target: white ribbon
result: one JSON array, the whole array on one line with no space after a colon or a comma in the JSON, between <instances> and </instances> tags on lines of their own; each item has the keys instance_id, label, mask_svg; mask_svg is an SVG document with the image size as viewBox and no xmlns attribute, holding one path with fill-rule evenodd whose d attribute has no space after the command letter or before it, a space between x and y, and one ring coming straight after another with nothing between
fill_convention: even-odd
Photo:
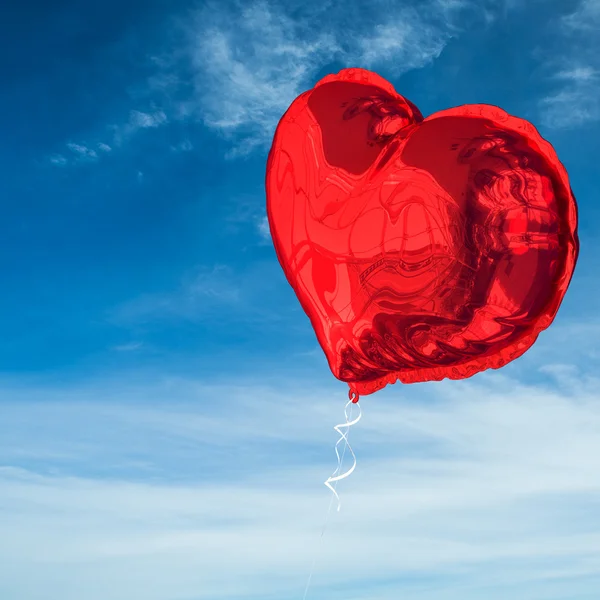
<instances>
[{"instance_id":1,"label":"white ribbon","mask_svg":"<svg viewBox=\"0 0 600 600\"><path fill-rule=\"evenodd\" d=\"M321 532L320 540L322 539L326 528L334 496L338 501L337 511L339 512L341 504L340 499L336 491L337 482L349 476L354 470L356 466L356 458L352 449L348 441L349 428L357 423L361 419L362 413L361 409L357 402L352 402L352 398L357 399L357 395L354 391L349 394L351 399L346 405L344 411L347 422L334 426L335 431L339 433L340 437L335 446L335 450L338 460L338 466L330 478L324 483L333 493L329 506L325 523ZM337 475L340 471L346 448L349 449L353 457L353 464L351 468L344 473ZM317 558L315 553L304 593L303 600L306 600ZM359 413L357 418L351 421L348 412L348 406L355 403L358 406ZM345 440L345 446L341 458L338 449L338 445ZM343 427L347 428L345 433L340 430ZM330 485L334 482L334 486Z\"/></svg>"},{"instance_id":2,"label":"white ribbon","mask_svg":"<svg viewBox=\"0 0 600 600\"><path fill-rule=\"evenodd\" d=\"M333 493L338 502L337 512L339 512L341 506L341 502L339 496L336 491L337 482L347 477L355 470L357 462L353 451L348 441L349 428L359 422L363 413L357 401L355 404L359 408L359 413L357 418L351 421L348 412L348 406L354 403L351 399L346 405L344 411L347 422L334 426L334 430L342 437L336 442L335 450L338 461L337 469L334 472L324 483ZM353 459L353 464L351 468L342 474L338 474L341 468L342 462L346 449L348 449L352 455ZM341 458L338 450L338 446L343 441L346 443ZM341 431L342 426L346 428L346 432ZM335 482L335 487L330 484Z\"/></svg>"}]
</instances>

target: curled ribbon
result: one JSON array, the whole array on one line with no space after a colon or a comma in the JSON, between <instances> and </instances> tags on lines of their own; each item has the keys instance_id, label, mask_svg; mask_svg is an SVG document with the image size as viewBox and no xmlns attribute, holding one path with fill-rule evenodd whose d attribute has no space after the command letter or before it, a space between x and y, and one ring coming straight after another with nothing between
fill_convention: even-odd
<instances>
[{"instance_id":1,"label":"curled ribbon","mask_svg":"<svg viewBox=\"0 0 600 600\"><path fill-rule=\"evenodd\" d=\"M347 422L334 426L335 430L340 436L335 446L335 450L338 461L337 469L334 472L324 483L334 494L338 502L337 511L339 512L341 506L341 502L339 496L336 491L337 482L347 477L355 470L357 462L355 455L348 441L349 428L360 421L362 414L357 398L355 399L350 399L346 405L344 411ZM344 473L338 474L341 468L342 460L346 450L347 448L353 456L353 465ZM348 412L348 407L354 403L358 408L359 412L358 417L351 421ZM346 444L341 458L338 450L338 446L343 440ZM345 432L340 429L343 427L347 428ZM330 485L335 482L335 486Z\"/></svg>"}]
</instances>

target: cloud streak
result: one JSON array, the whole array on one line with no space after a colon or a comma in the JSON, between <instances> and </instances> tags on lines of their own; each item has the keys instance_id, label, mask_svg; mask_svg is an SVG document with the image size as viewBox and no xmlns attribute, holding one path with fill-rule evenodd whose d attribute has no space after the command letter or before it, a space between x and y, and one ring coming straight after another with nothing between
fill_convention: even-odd
<instances>
[{"instance_id":1,"label":"cloud streak","mask_svg":"<svg viewBox=\"0 0 600 600\"><path fill-rule=\"evenodd\" d=\"M553 58L547 66L554 72L552 79L558 84L555 90L540 100L539 106L542 116L542 121L546 126L558 129L564 129L582 126L583 124L600 120L600 59L600 39L597 34L600 23L600 2L596 0L582 0L574 11L562 18L558 24L558 42L565 47L565 51L560 54L560 58Z\"/></svg>"},{"instance_id":2,"label":"cloud streak","mask_svg":"<svg viewBox=\"0 0 600 600\"><path fill-rule=\"evenodd\" d=\"M194 85L195 114L208 127L217 131L235 144L228 157L242 156L269 144L278 121L289 105L300 93L314 85L315 78L321 69L348 66L384 67L397 76L409 70L425 66L439 56L451 36L459 34L458 20L465 12L478 13L480 8L472 2L428 2L418 11L402 5L390 11L389 6L379 3L363 12L351 5L330 3L317 7L312 5L313 15L300 5L291 7L286 11L272 3L257 2L224 11L213 5L199 11L192 27L186 26ZM334 20L338 26L334 29L326 25ZM382 15L375 21L373 15Z\"/></svg>"},{"instance_id":3,"label":"cloud streak","mask_svg":"<svg viewBox=\"0 0 600 600\"><path fill-rule=\"evenodd\" d=\"M230 268L224 265L217 265L211 268L200 267L192 273L188 273L184 278L179 289L171 292L143 295L120 306L114 312L114 317L119 321L125 321L143 319L150 317L167 318L175 318L195 321L204 319L224 305L238 305L240 300L240 291L233 272Z\"/></svg>"},{"instance_id":4,"label":"cloud streak","mask_svg":"<svg viewBox=\"0 0 600 600\"><path fill-rule=\"evenodd\" d=\"M53 166L63 167L71 165L76 165L95 162L100 158L99 153L105 155L111 152L112 148L108 144L101 142L96 144L96 149L82 143L68 142L65 147L69 150L70 156L68 157L62 154L55 154L50 156L48 160Z\"/></svg>"},{"instance_id":5,"label":"cloud streak","mask_svg":"<svg viewBox=\"0 0 600 600\"><path fill-rule=\"evenodd\" d=\"M176 289L140 295L115 307L106 315L110 323L125 327L134 327L140 323L160 325L179 322L196 323L226 321L229 325L241 322L262 327L275 327L279 332L284 323L288 332L297 331L298 324L294 323L298 308L295 304L290 307L288 290L281 287L283 277L278 263L269 260L255 262L245 269L234 269L225 265L200 266L185 273ZM304 323L299 331L305 331Z\"/></svg>"},{"instance_id":6,"label":"cloud streak","mask_svg":"<svg viewBox=\"0 0 600 600\"><path fill-rule=\"evenodd\" d=\"M232 0L222 3L213 1L179 17L173 38L177 38L177 45L149 57L149 67L155 71L148 77L143 91L136 90L134 101L151 108L130 110L128 118L112 127L114 146L119 146L143 130L153 130L181 121L200 123L226 139L231 145L224 158L240 158L268 147L278 121L290 104L300 93L312 87L318 77L343 67L361 66L385 71L394 76L428 65L439 56L450 39L468 29L474 22L487 24L513 3L504 1L475 2L470 0L427 0L416 9L404 2L391 7L385 0L377 0L364 9L357 5L330 1L323 3L306 3L294 1L283 4L259 0L248 3ZM187 150L183 141L176 150Z\"/></svg>"},{"instance_id":7,"label":"cloud streak","mask_svg":"<svg viewBox=\"0 0 600 600\"><path fill-rule=\"evenodd\" d=\"M85 160L95 160L98 156L96 151L82 144L72 143L68 143L67 148L75 155L80 159Z\"/></svg>"},{"instance_id":8,"label":"cloud streak","mask_svg":"<svg viewBox=\"0 0 600 600\"><path fill-rule=\"evenodd\" d=\"M287 386L203 381L152 376L136 385L118 380L66 388L29 388L4 384L3 418L0 430L0 490L3 501L0 536L13 542L0 548L0 580L7 596L42 597L49 587L64 600L77 599L85 588L88 599L117 600L141 593L151 599L290 597L301 594L313 556L318 553L310 597L388 600L410 594L429 600L501 600L519 591L533 600L594 594L600 577L600 519L595 508L600 494L600 405L593 365L551 364L534 347L527 360L537 365L541 383L533 384L502 371L479 376L467 381L390 388L361 402L365 417L349 436L358 457L358 470L339 486L343 511L332 514L320 551L318 541L329 498L322 483L335 465L333 424L339 422L344 401L339 386L288 382ZM36 577L25 577L35 564Z\"/></svg>"}]
</instances>

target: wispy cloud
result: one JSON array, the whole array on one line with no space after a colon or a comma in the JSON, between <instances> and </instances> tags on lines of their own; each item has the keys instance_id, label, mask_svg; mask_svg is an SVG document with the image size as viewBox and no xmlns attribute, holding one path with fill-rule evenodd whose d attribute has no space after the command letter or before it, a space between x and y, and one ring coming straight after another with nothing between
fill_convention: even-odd
<instances>
[{"instance_id":1,"label":"wispy cloud","mask_svg":"<svg viewBox=\"0 0 600 600\"><path fill-rule=\"evenodd\" d=\"M600 22L600 2L597 0L580 0L575 11L567 15L562 18L562 25L567 29L577 32L584 31L596 36Z\"/></svg>"},{"instance_id":2,"label":"wispy cloud","mask_svg":"<svg viewBox=\"0 0 600 600\"><path fill-rule=\"evenodd\" d=\"M333 59L339 48L333 35L321 32L307 36L300 34L297 22L278 10L273 10L265 3L257 3L247 7L229 20L211 18L210 9L200 12L196 21L199 30L194 33L191 50L193 64L196 71L196 90L202 122L226 135L237 132L243 127L253 130L246 135L245 146L248 152L271 131L276 120L299 92L301 84L323 63Z\"/></svg>"},{"instance_id":3,"label":"wispy cloud","mask_svg":"<svg viewBox=\"0 0 600 600\"><path fill-rule=\"evenodd\" d=\"M278 3L261 0L249 2L232 0L225 2L212 1L180 18L174 47L149 57L149 66L155 70L147 79L144 89L132 95L132 102L152 108L130 110L128 117L113 125L113 146L119 146L142 130L156 129L177 121L194 121L216 131L232 143L224 158L243 158L269 144L278 121L292 101L303 91L313 86L317 77L323 75L323 69L335 70L342 67L360 66L381 69L398 76L409 70L425 66L438 57L451 37L459 35L474 21L467 15L477 15L478 22L489 23L512 3L506 0L485 2L470 0L427 0L416 8L405 2L392 6L384 0L374 0L367 9L358 5L332 2ZM183 141L178 150L187 150Z\"/></svg>"},{"instance_id":4,"label":"wispy cloud","mask_svg":"<svg viewBox=\"0 0 600 600\"><path fill-rule=\"evenodd\" d=\"M562 89L543 98L540 102L544 124L557 129L575 127L591 121L596 121L600 116L600 106L596 95L598 90L596 84L584 83L579 81L575 83L573 89Z\"/></svg>"},{"instance_id":5,"label":"wispy cloud","mask_svg":"<svg viewBox=\"0 0 600 600\"><path fill-rule=\"evenodd\" d=\"M192 143L189 139L184 139L184 140L175 145L171 146L172 151L177 152L189 152L193 150L194 149L194 145Z\"/></svg>"},{"instance_id":6,"label":"wispy cloud","mask_svg":"<svg viewBox=\"0 0 600 600\"><path fill-rule=\"evenodd\" d=\"M128 126L132 132L138 129L153 128L159 127L167 122L167 117L163 110L159 110L151 113L147 113L135 110L131 111Z\"/></svg>"},{"instance_id":7,"label":"wispy cloud","mask_svg":"<svg viewBox=\"0 0 600 600\"><path fill-rule=\"evenodd\" d=\"M585 123L600 120L600 37L598 33L600 25L600 2L596 0L582 0L574 11L561 19L558 25L558 44L565 49L548 60L548 68L555 72L552 77L560 86L539 101L544 125L556 128L567 128L580 126Z\"/></svg>"},{"instance_id":8,"label":"wispy cloud","mask_svg":"<svg viewBox=\"0 0 600 600\"><path fill-rule=\"evenodd\" d=\"M263 216L258 222L257 226L260 235L262 239L266 241L271 242L271 236L269 224L267 216Z\"/></svg>"},{"instance_id":9,"label":"wispy cloud","mask_svg":"<svg viewBox=\"0 0 600 600\"><path fill-rule=\"evenodd\" d=\"M439 56L450 37L460 32L458 15L465 15L465 9L479 11L477 3L464 1L426 2L417 10L401 5L391 9L388 4L376 2L371 11L361 12L352 5L311 5L312 14L304 7L278 5L266 2L229 6L226 13L213 4L199 11L192 27L187 27L194 85L194 113L207 126L236 142L228 157L242 156L269 143L278 120L296 96L313 85L315 76L328 65L380 67L398 75L408 70L424 66ZM333 19L338 25L335 29L327 26Z\"/></svg>"},{"instance_id":10,"label":"wispy cloud","mask_svg":"<svg viewBox=\"0 0 600 600\"><path fill-rule=\"evenodd\" d=\"M0 535L12 543L0 547L3 587L8 596L37 597L51 586L53 594L72 600L85 588L88 599L122 600L134 593L155 600L177 597L212 598L291 597L302 593L313 557L317 557L311 597L389 600L407 595L432 600L504 600L521 594L534 600L556 597L593 597L600 577L600 521L595 505L600 494L600 398L594 364L543 369L544 381L535 385L509 377L504 370L460 382L394 387L362 400L364 418L349 435L358 459L358 469L337 487L343 500L341 513L332 512L320 547L319 536L329 499L322 482L335 466L333 423L339 422L344 402L342 386L292 382L276 387L239 380L236 385L152 376L137 386L116 380L69 388L29 388L5 384L0 440L0 493L3 499ZM555 386L550 377L575 377L579 387ZM532 350L528 360L541 366L546 363ZM25 577L35 565L36 577ZM101 577L105 586L91 585Z\"/></svg>"},{"instance_id":11,"label":"wispy cloud","mask_svg":"<svg viewBox=\"0 0 600 600\"><path fill-rule=\"evenodd\" d=\"M75 155L79 158L83 160L95 160L98 156L96 151L82 144L72 143L67 143L67 148Z\"/></svg>"},{"instance_id":12,"label":"wispy cloud","mask_svg":"<svg viewBox=\"0 0 600 600\"><path fill-rule=\"evenodd\" d=\"M118 321L134 321L151 317L160 319L171 318L190 320L195 321L204 319L226 305L237 305L240 300L240 291L234 272L229 267L222 265L217 265L212 268L201 267L185 276L179 288L172 292L143 295L118 307L115 311L113 317Z\"/></svg>"},{"instance_id":13,"label":"wispy cloud","mask_svg":"<svg viewBox=\"0 0 600 600\"><path fill-rule=\"evenodd\" d=\"M297 317L299 308L289 295L289 290L283 285L284 279L279 264L272 260L258 260L243 268L234 268L224 265L216 265L212 267L200 266L185 273L176 289L139 295L107 311L106 319L111 323L132 331L131 335L137 335L139 325L143 323L145 328L161 328L174 323L198 324L203 323L223 323L230 327L243 322L247 326L260 328L261 335L273 330L279 336L284 328L287 335L306 335L306 324L303 319L299 324Z\"/></svg>"},{"instance_id":14,"label":"wispy cloud","mask_svg":"<svg viewBox=\"0 0 600 600\"><path fill-rule=\"evenodd\" d=\"M167 114L161 109L156 109L151 111L146 112L138 110L131 110L127 121L121 125L115 125L112 127L113 133L113 141L114 145L119 146L129 139L141 130L156 129L167 124L169 121Z\"/></svg>"},{"instance_id":15,"label":"wispy cloud","mask_svg":"<svg viewBox=\"0 0 600 600\"><path fill-rule=\"evenodd\" d=\"M102 154L109 154L113 149L107 144L102 142L95 144L96 149L88 145L81 143L70 142L65 145L69 152L68 157L63 154L55 154L50 156L48 160L52 164L56 166L62 167L70 165L76 165L84 163L96 162L99 158L98 151Z\"/></svg>"},{"instance_id":16,"label":"wispy cloud","mask_svg":"<svg viewBox=\"0 0 600 600\"><path fill-rule=\"evenodd\" d=\"M569 69L560 71L555 76L556 79L580 83L592 81L598 79L599 71L589 66L581 66L579 67L573 67Z\"/></svg>"},{"instance_id":17,"label":"wispy cloud","mask_svg":"<svg viewBox=\"0 0 600 600\"><path fill-rule=\"evenodd\" d=\"M271 242L270 232L267 217L265 211L265 207L264 198L259 196L240 194L228 200L228 208L226 216L224 220L224 225L227 231L233 234L237 234L241 231L247 232L251 228L260 243Z\"/></svg>"},{"instance_id":18,"label":"wispy cloud","mask_svg":"<svg viewBox=\"0 0 600 600\"><path fill-rule=\"evenodd\" d=\"M143 342L129 342L129 343L118 345L113 347L114 350L118 352L132 352L137 350L143 347Z\"/></svg>"},{"instance_id":19,"label":"wispy cloud","mask_svg":"<svg viewBox=\"0 0 600 600\"><path fill-rule=\"evenodd\" d=\"M425 22L414 13L409 13L396 21L376 26L371 34L366 36L359 41L358 63L370 67L383 64L391 60L397 61L402 65L401 70L408 70L421 67L432 61L440 55L449 38L448 32Z\"/></svg>"},{"instance_id":20,"label":"wispy cloud","mask_svg":"<svg viewBox=\"0 0 600 600\"><path fill-rule=\"evenodd\" d=\"M156 129L167 124L169 120L164 110L157 109L147 112L132 109L127 120L123 125L112 125L112 146L104 142L99 142L93 145L73 142L69 142L65 145L69 152L69 157L59 153L50 156L48 160L55 166L75 165L97 161L102 156L113 152L113 146L119 147L139 131L149 129ZM192 150L191 142L185 140L175 148L179 151Z\"/></svg>"},{"instance_id":21,"label":"wispy cloud","mask_svg":"<svg viewBox=\"0 0 600 600\"><path fill-rule=\"evenodd\" d=\"M68 161L64 155L60 154L56 154L49 157L49 162L54 165L60 167L68 165Z\"/></svg>"}]
</instances>

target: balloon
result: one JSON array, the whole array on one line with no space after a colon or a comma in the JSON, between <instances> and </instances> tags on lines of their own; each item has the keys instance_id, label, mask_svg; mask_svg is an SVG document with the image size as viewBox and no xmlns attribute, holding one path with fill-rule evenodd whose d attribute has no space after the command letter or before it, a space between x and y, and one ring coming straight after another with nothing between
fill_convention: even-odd
<instances>
[{"instance_id":1,"label":"balloon","mask_svg":"<svg viewBox=\"0 0 600 600\"><path fill-rule=\"evenodd\" d=\"M405 383L465 378L488 368L499 368L523 354L553 321L572 277L579 250L576 203L565 170L555 152L530 123L489 105L466 105L441 111L424 119L418 109L377 74L361 69L348 69L326 77L294 101L279 122L268 159L266 181L268 220L278 259L314 329L334 376L350 385L352 394L368 394L398 380Z\"/></svg>"}]
</instances>

